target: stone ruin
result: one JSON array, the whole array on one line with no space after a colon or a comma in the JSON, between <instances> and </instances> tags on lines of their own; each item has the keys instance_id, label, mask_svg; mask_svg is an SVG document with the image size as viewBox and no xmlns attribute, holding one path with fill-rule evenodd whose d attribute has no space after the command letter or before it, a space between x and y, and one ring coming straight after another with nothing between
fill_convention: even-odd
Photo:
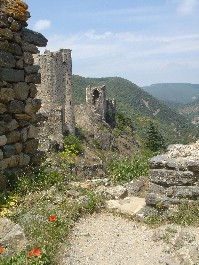
<instances>
[{"instance_id":1,"label":"stone ruin","mask_svg":"<svg viewBox=\"0 0 199 265\"><path fill-rule=\"evenodd\" d=\"M115 119L116 105L115 100L106 99L106 95L105 86L93 87L90 86L86 88L86 105L74 106L72 79L72 65L71 50L67 49L62 49L56 52L51 52L46 50L44 54L34 56L35 64L40 66L40 70L39 71L41 75L41 84L37 84L38 96L42 101L40 112L48 117L48 120L43 122L40 130L39 137L41 145L41 149L46 151L52 147L57 147L59 148L63 146L63 136L69 133L75 134L75 124L80 125L79 126L88 130L93 130L94 126L102 122L107 123L112 127L115 127Z\"/></svg>"},{"instance_id":2,"label":"stone ruin","mask_svg":"<svg viewBox=\"0 0 199 265\"><path fill-rule=\"evenodd\" d=\"M41 75L41 84L37 85L38 92L38 96L42 101L42 105L39 113L45 114L48 118L41 127L39 136L42 149L47 150L51 147L56 145L61 146L63 145L63 136L68 132L75 134L75 126L74 105L72 83L72 65L71 50L67 49L62 49L56 52L51 52L46 50L44 54L35 56L35 64L39 65L40 69L39 71Z\"/></svg>"},{"instance_id":3,"label":"stone ruin","mask_svg":"<svg viewBox=\"0 0 199 265\"><path fill-rule=\"evenodd\" d=\"M154 157L150 160L149 183L149 189L148 194L146 198L146 204L147 206L168 208L172 206L187 202L198 203L199 195L199 140L197 142L189 145L185 145L179 144L169 146L165 154Z\"/></svg>"},{"instance_id":4,"label":"stone ruin","mask_svg":"<svg viewBox=\"0 0 199 265\"><path fill-rule=\"evenodd\" d=\"M30 30L26 29L27 25L27 19L31 16L27 10L28 6L23 2L19 0L0 0L0 190L4 189L6 185L8 176L18 172L24 167L30 164L37 164L42 155L37 149L39 142L37 138L38 132L38 124L44 117L37 113L41 106L41 100L35 98L37 91L35 84L40 83L40 75L38 72L39 67L34 65L33 54L39 53L38 47L45 47L48 41L40 34Z\"/></svg>"},{"instance_id":5,"label":"stone ruin","mask_svg":"<svg viewBox=\"0 0 199 265\"><path fill-rule=\"evenodd\" d=\"M106 89L105 84L101 86L96 87L88 86L86 89L86 105L81 105L76 107L75 110L76 123L82 128L86 128L88 131L93 129L93 126L98 125L102 123L110 124L108 125L112 128L114 128L116 124L115 118L116 108L116 101L113 99L107 99L106 96Z\"/></svg>"}]
</instances>

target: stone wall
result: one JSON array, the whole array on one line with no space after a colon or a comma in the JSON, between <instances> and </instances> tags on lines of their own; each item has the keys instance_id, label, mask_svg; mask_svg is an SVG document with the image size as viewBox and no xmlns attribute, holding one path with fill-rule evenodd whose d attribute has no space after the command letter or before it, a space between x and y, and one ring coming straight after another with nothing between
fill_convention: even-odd
<instances>
[{"instance_id":1,"label":"stone wall","mask_svg":"<svg viewBox=\"0 0 199 265\"><path fill-rule=\"evenodd\" d=\"M150 160L149 185L149 189L148 194L146 198L146 203L148 206L163 207L167 207L181 203L188 202L194 202L199 203L199 140L195 144L185 145L178 144L169 146L166 153L155 157Z\"/></svg>"},{"instance_id":2,"label":"stone wall","mask_svg":"<svg viewBox=\"0 0 199 265\"><path fill-rule=\"evenodd\" d=\"M40 132L40 136L42 149L47 150L50 146L55 145L62 145L63 136L67 131L71 133L75 133L75 126L74 105L73 100L72 77L72 65L71 50L67 49L62 49L56 52L50 52L47 49L43 55L38 55L34 56L35 64L39 64L40 68L39 72L41 73L41 84L37 86L38 92L38 96L42 101L42 106L40 112L47 115L49 119L45 123Z\"/></svg>"},{"instance_id":3,"label":"stone wall","mask_svg":"<svg viewBox=\"0 0 199 265\"><path fill-rule=\"evenodd\" d=\"M42 120L42 116L37 114L41 106L41 100L35 98L37 91L35 84L40 83L40 75L38 72L38 66L33 66L33 55L39 52L37 47L45 47L48 41L40 34L26 29L27 23L26 22L30 15L27 10L28 6L23 2L19 0L0 0L0 191L5 188L7 180L7 176L17 172L24 167L32 163L37 163L41 155L37 150L38 145L38 141L37 137L38 131L37 123Z\"/></svg>"}]
</instances>

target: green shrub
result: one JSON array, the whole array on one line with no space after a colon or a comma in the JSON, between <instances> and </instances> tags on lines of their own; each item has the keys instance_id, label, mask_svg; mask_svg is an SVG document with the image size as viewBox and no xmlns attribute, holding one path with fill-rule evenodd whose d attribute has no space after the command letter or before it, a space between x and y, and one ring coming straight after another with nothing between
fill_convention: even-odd
<instances>
[{"instance_id":1,"label":"green shrub","mask_svg":"<svg viewBox=\"0 0 199 265\"><path fill-rule=\"evenodd\" d=\"M77 136L70 134L64 137L64 145L68 147L69 149L71 145L73 148L73 150L75 150L77 154L81 153L83 151L83 147L82 142Z\"/></svg>"},{"instance_id":2,"label":"green shrub","mask_svg":"<svg viewBox=\"0 0 199 265\"><path fill-rule=\"evenodd\" d=\"M112 160L109 166L108 170L110 179L115 183L124 184L122 183L128 182L140 176L144 176L147 175L148 171L148 159L146 158L142 158L138 156L137 156L132 159L126 158L125 158L121 160L120 159L116 159Z\"/></svg>"}]
</instances>

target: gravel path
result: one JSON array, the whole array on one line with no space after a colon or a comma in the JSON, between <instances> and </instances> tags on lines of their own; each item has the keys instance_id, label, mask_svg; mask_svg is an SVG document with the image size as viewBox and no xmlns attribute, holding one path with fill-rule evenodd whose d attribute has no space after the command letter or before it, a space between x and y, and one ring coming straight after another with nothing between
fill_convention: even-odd
<instances>
[{"instance_id":1,"label":"gravel path","mask_svg":"<svg viewBox=\"0 0 199 265\"><path fill-rule=\"evenodd\" d=\"M167 254L165 250L167 249L167 244L163 242L151 240L154 234L154 230L143 225L108 213L102 213L100 214L95 214L85 219L81 219L75 226L71 238L71 247L65 251L62 265L150 265L157 265L162 264L166 265Z\"/></svg>"}]
</instances>

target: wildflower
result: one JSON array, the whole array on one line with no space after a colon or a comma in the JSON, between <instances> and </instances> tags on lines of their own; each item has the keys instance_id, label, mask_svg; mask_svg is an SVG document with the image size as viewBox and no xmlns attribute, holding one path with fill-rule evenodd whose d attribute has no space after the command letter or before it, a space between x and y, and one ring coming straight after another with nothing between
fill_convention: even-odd
<instances>
[{"instance_id":1,"label":"wildflower","mask_svg":"<svg viewBox=\"0 0 199 265\"><path fill-rule=\"evenodd\" d=\"M38 248L33 248L33 255L35 256L39 256L41 254L41 250Z\"/></svg>"},{"instance_id":2,"label":"wildflower","mask_svg":"<svg viewBox=\"0 0 199 265\"><path fill-rule=\"evenodd\" d=\"M0 249L0 255L3 251L3 248L1 246Z\"/></svg>"},{"instance_id":3,"label":"wildflower","mask_svg":"<svg viewBox=\"0 0 199 265\"><path fill-rule=\"evenodd\" d=\"M56 221L56 216L54 215L50 215L49 220L52 222Z\"/></svg>"},{"instance_id":4,"label":"wildflower","mask_svg":"<svg viewBox=\"0 0 199 265\"><path fill-rule=\"evenodd\" d=\"M31 258L33 254L30 250L27 255L28 258Z\"/></svg>"}]
</instances>

